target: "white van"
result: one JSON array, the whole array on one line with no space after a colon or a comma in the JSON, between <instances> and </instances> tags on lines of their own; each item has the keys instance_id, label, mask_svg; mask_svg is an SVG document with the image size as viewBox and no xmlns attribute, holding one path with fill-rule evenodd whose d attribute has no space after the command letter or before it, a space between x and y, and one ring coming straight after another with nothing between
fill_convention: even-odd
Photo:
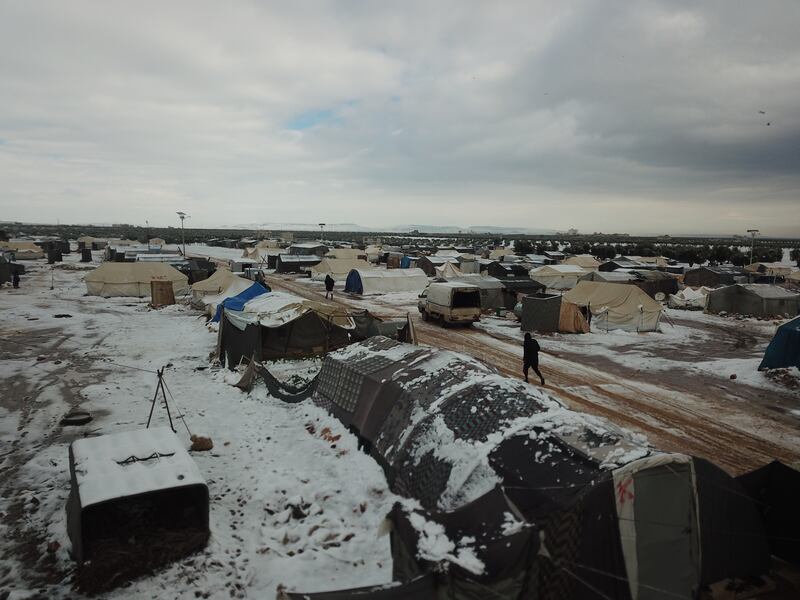
<instances>
[{"instance_id":1,"label":"white van","mask_svg":"<svg viewBox=\"0 0 800 600\"><path fill-rule=\"evenodd\" d=\"M456 282L431 282L419 296L418 306L422 319L426 321L430 318L439 318L445 323L460 323L471 324L480 320L481 308L480 288L475 285Z\"/></svg>"}]
</instances>

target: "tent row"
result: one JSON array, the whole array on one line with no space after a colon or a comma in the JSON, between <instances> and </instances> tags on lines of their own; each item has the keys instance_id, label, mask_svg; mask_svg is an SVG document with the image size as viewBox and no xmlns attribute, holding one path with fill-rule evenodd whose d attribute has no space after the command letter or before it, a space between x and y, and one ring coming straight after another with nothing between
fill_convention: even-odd
<instances>
[{"instance_id":1,"label":"tent row","mask_svg":"<svg viewBox=\"0 0 800 600\"><path fill-rule=\"evenodd\" d=\"M393 492L415 502L397 504L391 514L391 544L395 585L325 594L291 594L292 598L490 598L692 598L703 587L729 577L756 577L768 572L771 552L782 553L779 533L772 538L758 504L750 495L767 488L766 475L747 487L708 461L683 454L661 453L600 418L571 412L553 398L517 380L508 379L475 359L447 351L401 344L378 336L326 356L311 401L333 414L360 437L362 445L382 467ZM454 547L447 558L430 558L425 551L428 535L438 527ZM783 475L778 488L792 477ZM430 578L432 571L448 575ZM449 563L443 571L438 561Z\"/></svg>"}]
</instances>

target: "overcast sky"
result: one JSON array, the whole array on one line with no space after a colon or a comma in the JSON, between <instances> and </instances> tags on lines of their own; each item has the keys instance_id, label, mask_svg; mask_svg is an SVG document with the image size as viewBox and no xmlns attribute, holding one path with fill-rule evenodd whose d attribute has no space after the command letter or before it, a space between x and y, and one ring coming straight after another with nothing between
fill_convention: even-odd
<instances>
[{"instance_id":1,"label":"overcast sky","mask_svg":"<svg viewBox=\"0 0 800 600\"><path fill-rule=\"evenodd\" d=\"M344 222L377 227L403 224L488 225L641 233L740 232L755 226L767 235L800 235L800 2L676 2L417 2L253 2L15 2L0 0L0 220L175 224L177 209L191 213L193 226L279 222Z\"/></svg>"}]
</instances>

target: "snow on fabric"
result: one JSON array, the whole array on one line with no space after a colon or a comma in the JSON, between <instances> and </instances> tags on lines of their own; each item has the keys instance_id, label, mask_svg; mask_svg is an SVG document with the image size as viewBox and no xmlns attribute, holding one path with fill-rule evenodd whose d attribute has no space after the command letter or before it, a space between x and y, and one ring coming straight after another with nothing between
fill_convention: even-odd
<instances>
[{"instance_id":1,"label":"snow on fabric","mask_svg":"<svg viewBox=\"0 0 800 600\"><path fill-rule=\"evenodd\" d=\"M530 278L543 284L549 289L562 290L572 289L577 283L579 279L588 273L580 266L568 264L561 265L546 265L533 269L529 272Z\"/></svg>"},{"instance_id":2,"label":"snow on fabric","mask_svg":"<svg viewBox=\"0 0 800 600\"><path fill-rule=\"evenodd\" d=\"M398 292L421 291L428 283L428 278L423 270L419 268L410 268L408 269L377 269L365 270L355 269L351 270L346 279L345 292L360 294L378 294L390 292Z\"/></svg>"},{"instance_id":3,"label":"snow on fabric","mask_svg":"<svg viewBox=\"0 0 800 600\"><path fill-rule=\"evenodd\" d=\"M246 289L235 295L227 298L218 304L212 322L219 322L223 309L226 308L236 311L241 311L247 302L260 295L266 294L269 290L259 283L255 282L250 284Z\"/></svg>"},{"instance_id":4,"label":"snow on fabric","mask_svg":"<svg viewBox=\"0 0 800 600\"><path fill-rule=\"evenodd\" d=\"M280 327L310 312L315 312L323 319L345 329L353 329L356 325L346 310L336 305L325 304L283 292L273 292L266 294L260 295L247 302L238 314L227 313L233 323L242 330L245 324L257 322L265 327L272 328Z\"/></svg>"},{"instance_id":5,"label":"snow on fabric","mask_svg":"<svg viewBox=\"0 0 800 600\"><path fill-rule=\"evenodd\" d=\"M369 270L373 268L366 260L353 258L331 258L325 257L318 264L311 267L311 278L318 281L324 280L328 274L337 282L344 281L352 269Z\"/></svg>"},{"instance_id":6,"label":"snow on fabric","mask_svg":"<svg viewBox=\"0 0 800 600\"><path fill-rule=\"evenodd\" d=\"M88 294L106 297L144 297L150 295L150 281L172 281L173 290L176 296L186 293L188 289L188 277L171 266L161 263L144 263L140 262L130 263L105 262L94 270L86 274L84 279Z\"/></svg>"},{"instance_id":7,"label":"snow on fabric","mask_svg":"<svg viewBox=\"0 0 800 600\"><path fill-rule=\"evenodd\" d=\"M620 329L624 331L644 332L657 330L662 310L662 306L636 286L590 281L581 281L563 296L566 300L582 307L588 307L596 318L595 324L599 324L605 330Z\"/></svg>"},{"instance_id":8,"label":"snow on fabric","mask_svg":"<svg viewBox=\"0 0 800 600\"><path fill-rule=\"evenodd\" d=\"M83 508L112 499L149 492L194 485L206 485L203 477L182 443L168 426L109 434L77 440L72 445L77 483ZM150 460L143 460L154 455L158 455ZM129 463L132 456L138 459Z\"/></svg>"}]
</instances>

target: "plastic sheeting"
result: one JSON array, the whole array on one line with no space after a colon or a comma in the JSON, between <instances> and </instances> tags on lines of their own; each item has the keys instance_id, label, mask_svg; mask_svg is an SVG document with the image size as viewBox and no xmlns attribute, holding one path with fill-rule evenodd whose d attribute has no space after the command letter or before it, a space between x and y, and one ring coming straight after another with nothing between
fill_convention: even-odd
<instances>
[{"instance_id":1,"label":"plastic sheeting","mask_svg":"<svg viewBox=\"0 0 800 600\"><path fill-rule=\"evenodd\" d=\"M217 306L212 322L218 322L224 308L237 311L241 311L249 301L258 296L267 293L269 289L258 283L254 282L241 292L233 296L225 298Z\"/></svg>"}]
</instances>

